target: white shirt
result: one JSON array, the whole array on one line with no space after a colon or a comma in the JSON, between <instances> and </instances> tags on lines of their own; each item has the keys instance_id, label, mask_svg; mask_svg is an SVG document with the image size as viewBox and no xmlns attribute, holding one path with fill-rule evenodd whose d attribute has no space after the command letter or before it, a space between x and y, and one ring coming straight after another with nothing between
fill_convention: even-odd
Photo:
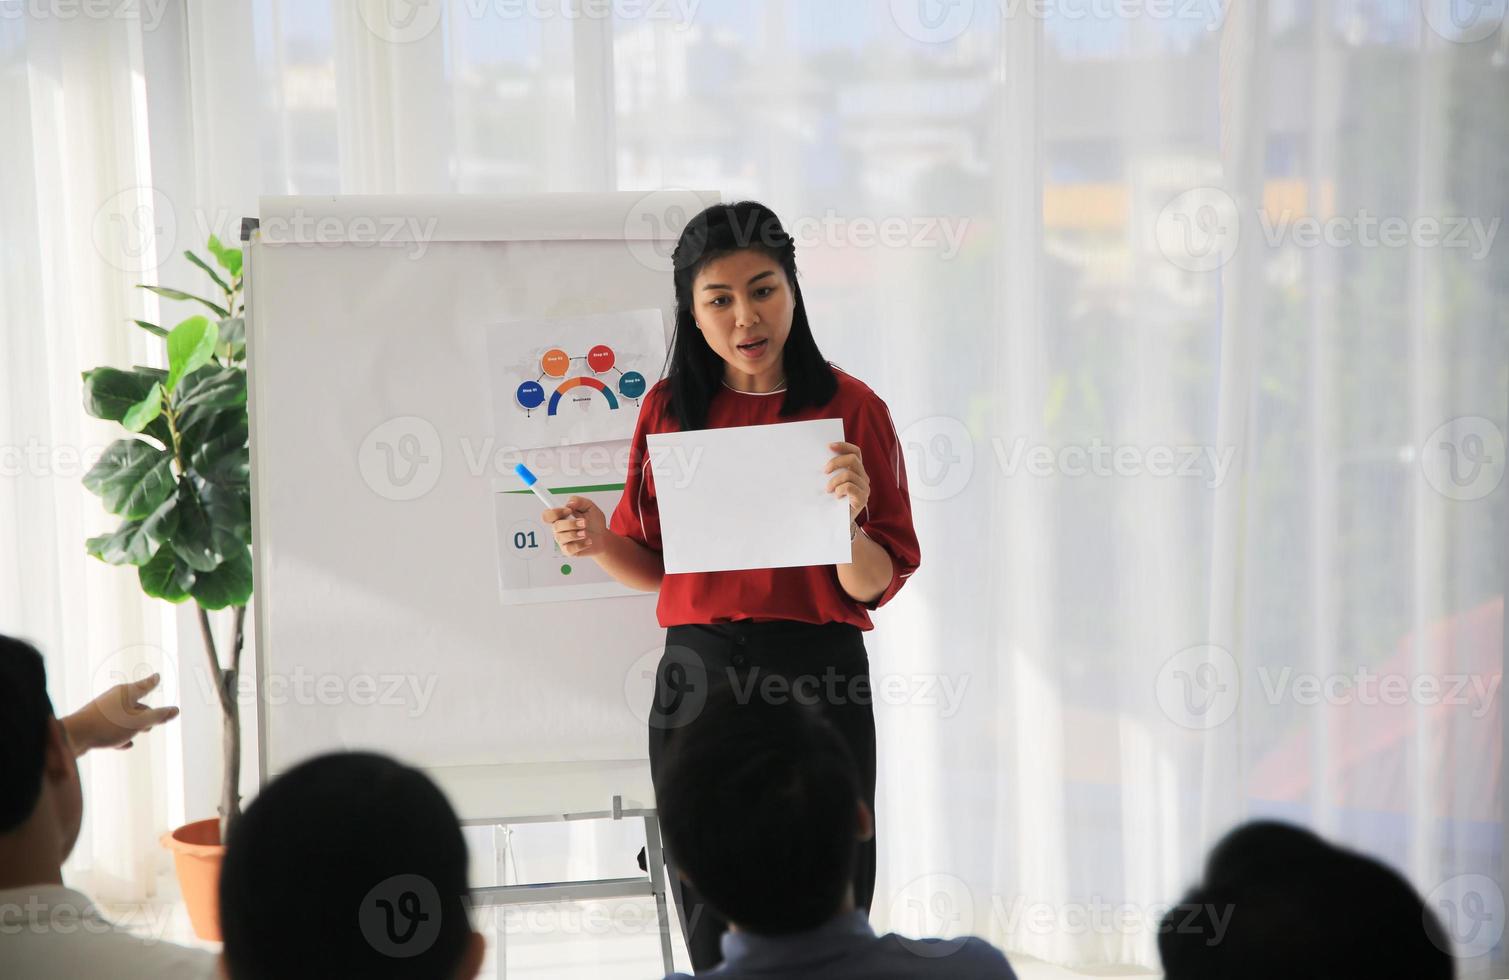
<instances>
[{"instance_id":1,"label":"white shirt","mask_svg":"<svg viewBox=\"0 0 1509 980\"><path fill-rule=\"evenodd\" d=\"M188 948L148 935L136 936L122 924L113 924L104 919L87 896L61 885L45 884L0 891L0 976L10 980L78 980L109 977L113 980L209 980L218 976L215 956L210 952Z\"/></svg>"}]
</instances>

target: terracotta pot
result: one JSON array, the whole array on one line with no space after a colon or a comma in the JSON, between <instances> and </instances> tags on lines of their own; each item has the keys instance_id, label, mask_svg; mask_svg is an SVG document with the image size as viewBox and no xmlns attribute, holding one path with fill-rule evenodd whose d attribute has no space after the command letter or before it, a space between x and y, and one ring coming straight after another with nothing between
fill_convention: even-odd
<instances>
[{"instance_id":1,"label":"terracotta pot","mask_svg":"<svg viewBox=\"0 0 1509 980\"><path fill-rule=\"evenodd\" d=\"M218 885L224 848L220 841L220 820L216 817L188 823L160 837L161 844L173 853L175 868L181 891L195 935L205 941L221 941L218 913Z\"/></svg>"}]
</instances>

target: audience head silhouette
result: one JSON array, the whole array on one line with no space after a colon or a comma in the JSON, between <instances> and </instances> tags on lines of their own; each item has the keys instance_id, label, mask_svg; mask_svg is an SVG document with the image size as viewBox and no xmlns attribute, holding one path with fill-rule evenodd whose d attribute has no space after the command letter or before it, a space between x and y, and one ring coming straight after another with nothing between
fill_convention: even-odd
<instances>
[{"instance_id":1,"label":"audience head silhouette","mask_svg":"<svg viewBox=\"0 0 1509 980\"><path fill-rule=\"evenodd\" d=\"M1448 939L1439 921L1402 876L1372 858L1331 845L1309 831L1283 823L1264 821L1243 825L1224 838L1209 854L1203 879L1164 919L1158 942L1166 980L1271 980L1276 977L1346 980L1353 977L1450 980L1454 971Z\"/></svg>"},{"instance_id":2,"label":"audience head silhouette","mask_svg":"<svg viewBox=\"0 0 1509 980\"><path fill-rule=\"evenodd\" d=\"M13 842L18 850L17 859L33 864L43 880L57 880L58 870L76 842L82 819L82 794L76 762L63 725L56 716L47 693L43 657L34 647L20 640L0 635L0 841Z\"/></svg>"},{"instance_id":3,"label":"audience head silhouette","mask_svg":"<svg viewBox=\"0 0 1509 980\"><path fill-rule=\"evenodd\" d=\"M294 980L345 976L369 978L411 977L470 978L479 970L486 945L471 929L466 901L468 854L456 815L440 790L426 776L387 757L365 753L342 753L313 758L279 777L262 790L230 832L220 880L220 914L227 971L232 980Z\"/></svg>"},{"instance_id":4,"label":"audience head silhouette","mask_svg":"<svg viewBox=\"0 0 1509 980\"><path fill-rule=\"evenodd\" d=\"M667 845L684 874L722 915L739 927L756 933L779 934L816 928L839 913L851 884L856 842L870 832L870 817L862 801L856 762L839 733L815 711L786 698L777 703L756 696L740 702L728 685L711 688L699 716L679 731L655 787L659 817Z\"/></svg>"}]
</instances>

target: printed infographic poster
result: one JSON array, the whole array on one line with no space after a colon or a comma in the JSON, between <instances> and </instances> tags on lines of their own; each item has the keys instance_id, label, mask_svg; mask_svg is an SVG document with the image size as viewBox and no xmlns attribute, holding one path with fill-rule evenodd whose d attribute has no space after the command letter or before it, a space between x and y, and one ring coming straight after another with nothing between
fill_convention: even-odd
<instances>
[{"instance_id":1,"label":"printed infographic poster","mask_svg":"<svg viewBox=\"0 0 1509 980\"><path fill-rule=\"evenodd\" d=\"M591 557L572 558L562 553L550 529L541 520L543 505L530 491L504 487L500 481L494 487L493 495L499 559L499 581L502 601L505 605L622 596L641 596L647 594L622 585L604 572ZM622 492L622 482L588 487L561 486L550 491L560 501L574 495L591 499L609 515L617 505Z\"/></svg>"},{"instance_id":2,"label":"printed infographic poster","mask_svg":"<svg viewBox=\"0 0 1509 980\"><path fill-rule=\"evenodd\" d=\"M664 366L666 351L662 314L650 309L591 315L508 321L491 325L487 333L494 402L495 434L499 444L519 450L631 439L642 398Z\"/></svg>"}]
</instances>

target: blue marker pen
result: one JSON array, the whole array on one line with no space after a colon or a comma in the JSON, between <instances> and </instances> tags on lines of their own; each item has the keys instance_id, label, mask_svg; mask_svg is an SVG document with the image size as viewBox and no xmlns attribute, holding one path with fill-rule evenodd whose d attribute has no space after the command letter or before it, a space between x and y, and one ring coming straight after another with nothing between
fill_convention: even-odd
<instances>
[{"instance_id":1,"label":"blue marker pen","mask_svg":"<svg viewBox=\"0 0 1509 980\"><path fill-rule=\"evenodd\" d=\"M523 463L515 464L514 469L516 473L525 484L546 507L552 509L558 509L561 505L557 503L551 495L538 484L538 479Z\"/></svg>"}]
</instances>

